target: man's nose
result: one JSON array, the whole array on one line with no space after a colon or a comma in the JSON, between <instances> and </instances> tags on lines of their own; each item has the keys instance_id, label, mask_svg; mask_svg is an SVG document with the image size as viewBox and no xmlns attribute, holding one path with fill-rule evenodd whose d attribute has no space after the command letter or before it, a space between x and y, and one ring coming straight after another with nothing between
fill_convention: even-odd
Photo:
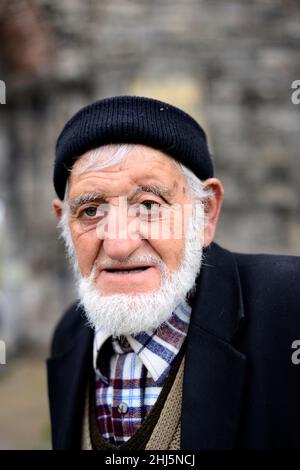
<instances>
[{"instance_id":1,"label":"man's nose","mask_svg":"<svg viewBox=\"0 0 300 470\"><path fill-rule=\"evenodd\" d=\"M134 251L140 247L143 242L136 225L132 223L138 219L131 217L127 214L125 220L123 211L118 213L116 208L111 208L111 214L115 214L109 220L104 236L102 232L103 248L108 257L118 259L124 259L129 257Z\"/></svg>"},{"instance_id":2,"label":"man's nose","mask_svg":"<svg viewBox=\"0 0 300 470\"><path fill-rule=\"evenodd\" d=\"M103 248L107 256L113 259L124 259L129 257L141 246L142 242L141 237L134 239L129 238L125 239L116 239L106 238L103 242Z\"/></svg>"}]
</instances>

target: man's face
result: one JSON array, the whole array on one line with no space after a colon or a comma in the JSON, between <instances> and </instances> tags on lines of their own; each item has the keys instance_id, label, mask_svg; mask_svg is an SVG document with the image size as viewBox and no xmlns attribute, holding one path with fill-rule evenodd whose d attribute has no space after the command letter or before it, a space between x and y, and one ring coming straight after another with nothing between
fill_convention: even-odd
<instances>
[{"instance_id":1,"label":"man's face","mask_svg":"<svg viewBox=\"0 0 300 470\"><path fill-rule=\"evenodd\" d=\"M186 300L186 296L195 286L195 281L200 271L202 260L202 247L208 245L213 239L223 196L223 189L220 181L214 178L205 181L204 186L210 193L205 209L207 220L204 227L204 207L202 203L191 201L185 177L172 159L159 151L136 144L121 162L101 169L89 164L91 155L84 155L74 164L69 180L69 187L66 204L71 208L64 215L61 225L76 279L79 298L89 324L97 331L101 329L113 335L134 334L154 331L170 318L175 308ZM116 146L101 147L100 162L113 159ZM56 199L52 203L58 218L62 217L62 202ZM99 154L97 149L93 154L93 162L99 163ZM138 272L127 271L142 266L148 268ZM106 210L115 216L107 220ZM124 209L128 218L121 220ZM154 213L146 211L154 205ZM137 220L141 223L131 226Z\"/></svg>"},{"instance_id":2,"label":"man's face","mask_svg":"<svg viewBox=\"0 0 300 470\"><path fill-rule=\"evenodd\" d=\"M176 238L174 232L176 228L172 217L164 222L169 225L169 232L170 236L164 239L160 236L152 236L149 229L146 237L134 236L127 231L127 236L118 236L110 237L108 232L104 238L99 236L99 204L107 203L114 213L118 228L120 213L120 197L126 197L129 205L142 205L146 210L152 208L164 208L165 212L172 207L189 207L191 202L187 189L185 180L179 169L171 158L159 151L142 145L135 145L127 157L119 163L104 169L91 168L81 173L79 173L87 158L87 154L83 156L74 164L69 181L69 190L68 199L70 207L70 216L69 220L71 236L77 256L79 266L82 276L87 277L95 266L99 267L96 272L95 282L102 295L121 294L135 294L153 291L158 289L160 285L162 272L160 266L154 262L142 263L143 267L148 266L146 270L125 273L120 271L111 272L111 269L123 268L130 270L136 267L141 267L141 263L129 265L121 265L122 260L134 260L141 256L151 256L162 261L170 273L177 270L183 258L185 241L184 236ZM84 202L83 195L94 193L100 197L94 201ZM127 229L135 216L127 215ZM185 229L188 221L187 217L183 217L182 223ZM102 265L108 260L114 261L116 265ZM113 151L106 147L101 157L105 158L105 152ZM152 223L149 215L148 229Z\"/></svg>"}]
</instances>

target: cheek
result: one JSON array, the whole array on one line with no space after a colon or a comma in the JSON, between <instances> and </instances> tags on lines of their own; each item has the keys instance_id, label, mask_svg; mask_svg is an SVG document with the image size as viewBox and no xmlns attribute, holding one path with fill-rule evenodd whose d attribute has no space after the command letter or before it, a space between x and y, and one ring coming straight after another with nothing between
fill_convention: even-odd
<instances>
[{"instance_id":1,"label":"cheek","mask_svg":"<svg viewBox=\"0 0 300 470\"><path fill-rule=\"evenodd\" d=\"M169 239L171 240L149 240L149 242L154 250L155 250L171 272L178 269L183 259L184 249L184 240L180 239L180 240Z\"/></svg>"},{"instance_id":2,"label":"cheek","mask_svg":"<svg viewBox=\"0 0 300 470\"><path fill-rule=\"evenodd\" d=\"M74 236L73 241L75 248L80 269L83 276L87 276L90 272L93 266L95 260L99 251L101 242L98 238L95 230L91 230L91 231L80 235Z\"/></svg>"},{"instance_id":3,"label":"cheek","mask_svg":"<svg viewBox=\"0 0 300 470\"><path fill-rule=\"evenodd\" d=\"M170 271L177 270L182 262L184 256L185 242L190 215L191 207L189 201L186 201L186 207L183 207L182 203L176 210L176 212L171 212L170 218L164 216L160 221L159 239L156 239L149 237L148 241L167 266Z\"/></svg>"}]
</instances>

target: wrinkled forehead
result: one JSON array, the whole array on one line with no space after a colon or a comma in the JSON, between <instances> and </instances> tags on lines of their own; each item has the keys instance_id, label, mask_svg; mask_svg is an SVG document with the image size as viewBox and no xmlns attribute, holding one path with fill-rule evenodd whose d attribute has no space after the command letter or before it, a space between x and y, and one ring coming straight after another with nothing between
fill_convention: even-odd
<instances>
[{"instance_id":1,"label":"wrinkled forehead","mask_svg":"<svg viewBox=\"0 0 300 470\"><path fill-rule=\"evenodd\" d=\"M93 186L98 185L110 186L121 185L124 189L147 180L160 183L162 188L175 190L180 183L184 184L184 178L179 163L171 157L160 151L143 145L125 144L120 145L114 145L104 146L88 152L81 156L74 164L69 179L69 190L75 187L87 190L89 185Z\"/></svg>"}]
</instances>

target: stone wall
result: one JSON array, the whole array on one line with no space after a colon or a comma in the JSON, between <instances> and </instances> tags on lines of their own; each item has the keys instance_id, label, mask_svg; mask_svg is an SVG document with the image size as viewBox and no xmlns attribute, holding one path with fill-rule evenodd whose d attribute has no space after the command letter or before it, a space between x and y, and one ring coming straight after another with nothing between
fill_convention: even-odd
<instances>
[{"instance_id":1,"label":"stone wall","mask_svg":"<svg viewBox=\"0 0 300 470\"><path fill-rule=\"evenodd\" d=\"M78 0L11 0L3 1L0 10L0 79L5 80L7 88L7 104L0 106L0 261L0 318L1 338L16 345L25 340L47 345L54 323L75 296L62 245L58 240L50 202L53 197L52 174L55 140L63 124L80 106L100 97L118 94L143 94L166 100L183 107L200 121L207 130L215 164L215 175L224 182L225 200L216 240L226 247L237 251L300 254L300 168L299 147L300 107L291 103L291 82L300 78L299 28L300 4L295 0L234 0L223 2L212 0L135 0L92 0L85 2Z\"/></svg>"}]
</instances>

